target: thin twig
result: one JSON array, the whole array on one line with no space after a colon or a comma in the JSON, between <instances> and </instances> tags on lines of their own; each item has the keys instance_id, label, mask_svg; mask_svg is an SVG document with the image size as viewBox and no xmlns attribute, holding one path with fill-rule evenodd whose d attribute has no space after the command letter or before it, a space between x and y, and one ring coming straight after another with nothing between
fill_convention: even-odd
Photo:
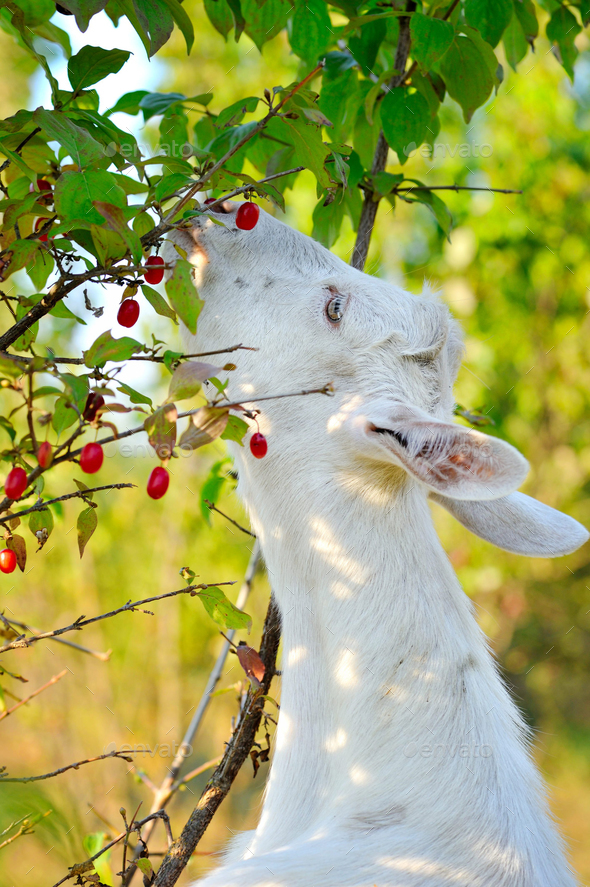
<instances>
[{"instance_id":1,"label":"thin twig","mask_svg":"<svg viewBox=\"0 0 590 887\"><path fill-rule=\"evenodd\" d=\"M46 510L47 506L55 503L64 501L75 498L86 498L90 494L106 490L129 488L136 488L136 485L131 483L119 483L117 484L106 485L90 489L76 491L56 498L37 502L34 506L20 512L9 515L0 519L0 524L7 523L18 517L19 518L38 511Z\"/></svg>"},{"instance_id":2,"label":"thin twig","mask_svg":"<svg viewBox=\"0 0 590 887\"><path fill-rule=\"evenodd\" d=\"M234 525L243 532L256 539L256 534L255 534L246 528L242 526L236 521L228 515L216 507L215 504L206 499L203 500L203 501L211 511L218 513Z\"/></svg>"},{"instance_id":3,"label":"thin twig","mask_svg":"<svg viewBox=\"0 0 590 887\"><path fill-rule=\"evenodd\" d=\"M44 780L60 775L65 772L72 769L77 770L82 765L110 758L118 758L133 763L133 758L129 757L129 752L117 751L108 753L73 763L46 774L35 776L22 777L18 778L5 776L0 772L0 784L5 783L26 783Z\"/></svg>"},{"instance_id":4,"label":"thin twig","mask_svg":"<svg viewBox=\"0 0 590 887\"><path fill-rule=\"evenodd\" d=\"M189 354L182 354L177 358L179 361L219 354L231 353L237 350L242 350L257 351L257 348L246 346L240 344L231 347L212 351ZM58 357L47 357L47 364L85 365L85 358ZM163 356L158 356L132 355L126 360L137 361L145 361L159 363L165 362ZM0 356L12 360L17 363L29 364L34 358L23 357L19 355L14 355L5 351L1 351Z\"/></svg>"},{"instance_id":5,"label":"thin twig","mask_svg":"<svg viewBox=\"0 0 590 887\"><path fill-rule=\"evenodd\" d=\"M10 650L23 648L43 639L53 638L70 631L81 630L89 625L107 618L110 618L124 612L134 612L144 605L181 594L198 595L199 590L204 590L211 587L234 585L234 580L224 582L193 585L174 591L140 600L133 603L129 602L119 608L92 618L86 619L82 616L69 626L32 636L19 638L0 648L0 654ZM142 611L152 615L149 611ZM6 712L0 718L4 717ZM64 671L60 677L66 672Z\"/></svg>"},{"instance_id":6,"label":"thin twig","mask_svg":"<svg viewBox=\"0 0 590 887\"><path fill-rule=\"evenodd\" d=\"M440 186L422 186L396 187L392 189L392 193L410 192L417 191L426 191L449 190L456 192L463 191L483 191L506 194L522 194L523 190L509 189L504 189L485 187L449 185L442 185Z\"/></svg>"},{"instance_id":7,"label":"thin twig","mask_svg":"<svg viewBox=\"0 0 590 887\"><path fill-rule=\"evenodd\" d=\"M112 652L110 649L104 652L94 650L59 637L49 638L56 643L68 646L81 652L86 653L101 661L109 661ZM40 634L40 630L27 623L21 621L6 617L0 614L0 618L4 621L11 627L16 626L30 632L35 635Z\"/></svg>"},{"instance_id":8,"label":"thin twig","mask_svg":"<svg viewBox=\"0 0 590 887\"><path fill-rule=\"evenodd\" d=\"M70 867L68 874L55 884L52 887L59 887L68 880L93 869L93 865L94 861L126 837L128 831L123 831L117 835L99 851L83 862ZM150 814L143 819L135 822L130 830L135 831L139 833L142 827L151 820L160 818L167 821L168 817L165 811L161 810Z\"/></svg>"},{"instance_id":9,"label":"thin twig","mask_svg":"<svg viewBox=\"0 0 590 887\"><path fill-rule=\"evenodd\" d=\"M334 390L331 382L320 388L275 395L259 396L252 400L242 400L241 402L229 403L218 401L209 402L203 406L221 408L239 408L245 403L252 403L262 401L315 394L332 395ZM101 439L96 442L102 445L146 431L143 425ZM53 459L52 466L69 461L81 454L82 447L74 451L68 450L63 456L59 456ZM29 473L27 479L27 489L46 469L38 466ZM9 509L15 500L5 497L0 503L0 513ZM201 407L177 414L177 419L181 419L197 413ZM80 434L86 429L77 429L68 442L61 445L65 448ZM25 492L22 498L27 497Z\"/></svg>"},{"instance_id":10,"label":"thin twig","mask_svg":"<svg viewBox=\"0 0 590 887\"><path fill-rule=\"evenodd\" d=\"M171 797L184 781L177 781L177 777L186 758L186 750L193 746L194 739L201 724L223 670L236 631L232 629L228 633L211 673L204 692L184 736L178 752L173 761L165 778L156 793L152 805L151 812L166 807ZM254 544L248 565L236 604L239 610L246 606L260 557L260 546L258 540ZM154 820L147 827L142 837L143 841L148 844L156 824ZM127 878L126 884L130 883L133 877L133 871ZM184 777L185 782L192 777L190 773ZM197 773L193 771L193 777Z\"/></svg>"},{"instance_id":11,"label":"thin twig","mask_svg":"<svg viewBox=\"0 0 590 887\"><path fill-rule=\"evenodd\" d=\"M53 676L49 681L13 706L0 714L0 720L2 720L10 715L20 707L25 704L51 686L57 682L66 675L68 669L65 669L58 674Z\"/></svg>"},{"instance_id":12,"label":"thin twig","mask_svg":"<svg viewBox=\"0 0 590 887\"><path fill-rule=\"evenodd\" d=\"M231 198L250 191L256 190L257 186L288 175L298 173L306 169L304 165L281 172L279 172L264 178L254 183L245 185L234 190L224 195L207 206L208 210L212 210L215 206L217 204Z\"/></svg>"}]
</instances>

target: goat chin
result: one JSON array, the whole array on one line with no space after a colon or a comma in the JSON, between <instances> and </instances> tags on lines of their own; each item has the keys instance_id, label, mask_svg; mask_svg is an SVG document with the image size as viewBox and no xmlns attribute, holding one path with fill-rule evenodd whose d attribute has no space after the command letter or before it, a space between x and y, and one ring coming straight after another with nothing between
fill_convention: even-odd
<instances>
[{"instance_id":1,"label":"goat chin","mask_svg":"<svg viewBox=\"0 0 590 887\"><path fill-rule=\"evenodd\" d=\"M419 297L350 268L321 246L262 211L255 229L243 232L234 224L237 205L227 201L216 224L201 214L190 228L173 235L192 264L202 304L197 336L185 335L188 353L211 352L237 342L255 348L234 353L235 370L219 373L231 402L247 403L269 445L265 459L253 459L248 448L228 443L239 473L239 489L260 542L282 619L283 642L281 704L272 766L258 828L234 840L221 866L198 883L204 887L574 887L575 882L545 800L545 792L529 751L531 735L500 677L487 643L434 530L427 497L432 496L474 533L511 551L550 557L575 550L589 535L577 522L516 493L529 464L511 445L454 423L452 388L462 356L461 334L448 309L427 290ZM321 388L332 381L335 396L266 399L263 395ZM179 254L169 244L165 259L173 265Z\"/></svg>"}]
</instances>

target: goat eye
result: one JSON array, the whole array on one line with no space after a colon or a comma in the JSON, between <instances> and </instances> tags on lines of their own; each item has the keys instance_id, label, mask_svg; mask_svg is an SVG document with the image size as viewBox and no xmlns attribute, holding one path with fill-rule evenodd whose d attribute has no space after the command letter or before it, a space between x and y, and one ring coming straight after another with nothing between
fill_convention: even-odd
<instances>
[{"instance_id":1,"label":"goat eye","mask_svg":"<svg viewBox=\"0 0 590 887\"><path fill-rule=\"evenodd\" d=\"M344 301L341 297L335 297L329 301L326 307L326 314L329 320L333 323L339 323L342 319L343 315Z\"/></svg>"}]
</instances>

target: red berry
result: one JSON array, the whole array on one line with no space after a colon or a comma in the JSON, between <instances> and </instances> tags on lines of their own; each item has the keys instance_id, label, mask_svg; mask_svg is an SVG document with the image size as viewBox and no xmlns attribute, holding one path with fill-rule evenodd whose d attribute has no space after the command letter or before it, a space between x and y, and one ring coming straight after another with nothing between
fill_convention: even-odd
<instances>
[{"instance_id":1,"label":"red berry","mask_svg":"<svg viewBox=\"0 0 590 887\"><path fill-rule=\"evenodd\" d=\"M209 197L211 198L207 198L204 202L205 205L208 205L217 202L217 198Z\"/></svg>"},{"instance_id":2,"label":"red berry","mask_svg":"<svg viewBox=\"0 0 590 887\"><path fill-rule=\"evenodd\" d=\"M104 458L104 453L100 444L96 443L88 443L82 449L80 457L80 467L85 473L92 474L97 472L102 466Z\"/></svg>"},{"instance_id":3,"label":"red berry","mask_svg":"<svg viewBox=\"0 0 590 887\"><path fill-rule=\"evenodd\" d=\"M37 188L41 191L51 191L52 187L51 183L44 179L39 178L36 180ZM29 188L29 192L32 193L35 189L34 184L33 186L32 182Z\"/></svg>"},{"instance_id":4,"label":"red berry","mask_svg":"<svg viewBox=\"0 0 590 887\"><path fill-rule=\"evenodd\" d=\"M37 452L37 457L39 465L44 469L48 468L51 464L53 456L52 447L48 441L41 443Z\"/></svg>"},{"instance_id":5,"label":"red berry","mask_svg":"<svg viewBox=\"0 0 590 887\"><path fill-rule=\"evenodd\" d=\"M0 553L0 569L4 574L12 573L15 569L17 564L17 560L15 552L9 549L3 549Z\"/></svg>"},{"instance_id":6,"label":"red berry","mask_svg":"<svg viewBox=\"0 0 590 887\"><path fill-rule=\"evenodd\" d=\"M168 471L162 466L157 466L152 471L148 480L147 487L148 496L156 500L164 496L168 489L170 478Z\"/></svg>"},{"instance_id":7,"label":"red berry","mask_svg":"<svg viewBox=\"0 0 590 887\"><path fill-rule=\"evenodd\" d=\"M34 228L35 233L40 230L47 221L47 219L41 217L36 220ZM42 242L47 242L48 238L47 232L43 234L39 235L38 240Z\"/></svg>"},{"instance_id":8,"label":"red berry","mask_svg":"<svg viewBox=\"0 0 590 887\"><path fill-rule=\"evenodd\" d=\"M250 230L254 228L258 222L260 211L258 205L251 203L242 203L239 207L236 216L236 224L239 229L246 230Z\"/></svg>"},{"instance_id":9,"label":"red berry","mask_svg":"<svg viewBox=\"0 0 590 887\"><path fill-rule=\"evenodd\" d=\"M250 448L251 452L256 458L261 459L266 455L268 448L267 441L264 435L258 432L253 434L250 440Z\"/></svg>"},{"instance_id":10,"label":"red berry","mask_svg":"<svg viewBox=\"0 0 590 887\"><path fill-rule=\"evenodd\" d=\"M27 477L26 473L22 467L15 467L9 472L4 485L6 495L12 499L17 499L21 497L27 486Z\"/></svg>"},{"instance_id":11,"label":"red berry","mask_svg":"<svg viewBox=\"0 0 590 887\"><path fill-rule=\"evenodd\" d=\"M103 396L95 392L90 392L87 397L86 403L84 408L83 415L84 419L91 422L95 419L98 412L104 405L105 401Z\"/></svg>"},{"instance_id":12,"label":"red berry","mask_svg":"<svg viewBox=\"0 0 590 887\"><path fill-rule=\"evenodd\" d=\"M146 269L144 274L145 280L148 284L157 284L162 281L164 274L164 261L162 257L156 256L148 258L145 265Z\"/></svg>"},{"instance_id":13,"label":"red berry","mask_svg":"<svg viewBox=\"0 0 590 887\"><path fill-rule=\"evenodd\" d=\"M133 326L138 320L140 309L139 303L135 299L129 298L123 301L119 308L117 316L117 320L120 325L129 328Z\"/></svg>"}]
</instances>

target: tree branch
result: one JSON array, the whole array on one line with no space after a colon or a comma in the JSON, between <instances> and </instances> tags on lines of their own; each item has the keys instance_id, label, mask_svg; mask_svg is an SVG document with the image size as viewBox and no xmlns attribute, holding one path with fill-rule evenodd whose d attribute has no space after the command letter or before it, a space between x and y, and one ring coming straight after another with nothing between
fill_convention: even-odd
<instances>
[{"instance_id":1,"label":"tree branch","mask_svg":"<svg viewBox=\"0 0 590 887\"><path fill-rule=\"evenodd\" d=\"M236 631L232 629L228 633L211 673L204 692L184 736L178 752L174 759L166 777L155 794L150 812L166 807L172 796L181 785L197 775L198 768L179 780L177 778L182 766L186 759L186 749L192 746L195 737L210 703L213 693L222 673ZM260 546L257 540L253 548L236 604L239 609L243 609L246 605L260 558ZM151 821L141 839L147 844L152 835L157 821ZM134 872L130 872L126 884L131 882ZM201 768L208 767L209 762Z\"/></svg>"},{"instance_id":2,"label":"tree branch","mask_svg":"<svg viewBox=\"0 0 590 887\"><path fill-rule=\"evenodd\" d=\"M257 351L257 348L240 344L224 349L219 349L212 351L189 354L183 354L179 356L178 360L186 360L213 355L231 353L237 350L242 350ZM85 358L57 357L48 357L47 360L48 365L55 364L80 365L85 366ZM6 351L0 351L0 356L11 360L16 363L29 364L35 359L12 354ZM126 360L137 361L146 361L158 363L164 363L164 356L152 355L154 356L136 355L132 355Z\"/></svg>"},{"instance_id":3,"label":"tree branch","mask_svg":"<svg viewBox=\"0 0 590 887\"><path fill-rule=\"evenodd\" d=\"M97 487L85 490L81 490L48 500L43 500L38 502L33 506L25 510L0 518L0 525L7 523L18 517L20 518L34 512L45 510L47 506L59 502L75 498L84 498L93 493L112 489L135 488L137 485L130 483L121 483Z\"/></svg>"},{"instance_id":4,"label":"tree branch","mask_svg":"<svg viewBox=\"0 0 590 887\"><path fill-rule=\"evenodd\" d=\"M91 624L117 615L124 612L134 612L144 605L181 594L197 595L199 591L212 587L235 585L234 581L193 585L174 591L140 600L133 603L129 602L122 606L107 613L87 619L82 616L68 626L51 631L27 637L20 637L0 648L0 654L15 649L26 647L42 639L53 638L70 631L81 630ZM152 615L149 611L141 611ZM0 718L6 716L6 711ZM59 677L65 675L64 671Z\"/></svg>"},{"instance_id":5,"label":"tree branch","mask_svg":"<svg viewBox=\"0 0 590 887\"><path fill-rule=\"evenodd\" d=\"M109 758L118 758L129 762L133 762L133 758L129 756L129 752L118 751L114 751L109 753L97 756L70 764L49 773L37 776L19 777L9 777L0 772L0 785L3 783L26 783L44 780L60 775L65 772L72 769L78 770L81 765Z\"/></svg>"},{"instance_id":6,"label":"tree branch","mask_svg":"<svg viewBox=\"0 0 590 887\"><path fill-rule=\"evenodd\" d=\"M66 675L68 669L65 669L58 674L53 676L49 681L13 706L0 714L0 720L2 720L10 715L20 707L25 704L51 686L57 682ZM1 652L6 648L2 648Z\"/></svg>"},{"instance_id":7,"label":"tree branch","mask_svg":"<svg viewBox=\"0 0 590 887\"><path fill-rule=\"evenodd\" d=\"M226 748L222 761L209 781L181 834L164 857L154 882L154 887L173 887L176 883L212 818L229 791L234 780L251 749L261 720L264 707L264 696L268 693L276 668L276 659L280 638L280 616L278 608L271 596L265 622L260 651L260 655L265 667L265 674L260 688L254 691L250 689L233 735Z\"/></svg>"},{"instance_id":8,"label":"tree branch","mask_svg":"<svg viewBox=\"0 0 590 887\"><path fill-rule=\"evenodd\" d=\"M255 534L246 528L241 526L239 523L216 507L215 504L204 498L204 502L210 510L218 513L235 526L243 532L256 539L256 534Z\"/></svg>"}]
</instances>

